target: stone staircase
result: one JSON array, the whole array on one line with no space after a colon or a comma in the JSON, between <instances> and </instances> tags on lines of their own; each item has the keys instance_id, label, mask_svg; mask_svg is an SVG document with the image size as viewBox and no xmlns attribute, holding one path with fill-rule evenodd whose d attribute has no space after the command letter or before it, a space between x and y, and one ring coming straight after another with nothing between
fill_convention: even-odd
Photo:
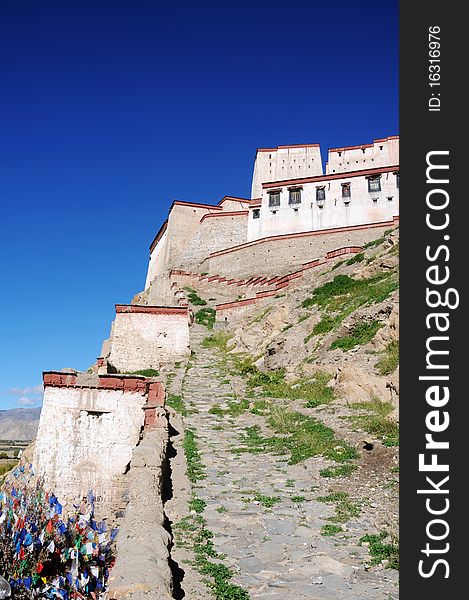
<instances>
[{"instance_id":1,"label":"stone staircase","mask_svg":"<svg viewBox=\"0 0 469 600\"><path fill-rule=\"evenodd\" d=\"M270 453L239 453L240 439L246 432L246 428L258 424L261 417L254 415L248 410L240 414L237 418L211 410L215 407L227 409L231 403L243 398L243 387L239 379L224 368L217 350L203 347L201 342L209 334L208 329L195 325L191 328L192 366L186 372L182 387L182 396L189 415L184 418L185 426L194 429L206 476L194 489L196 496L205 502L204 516L208 529L214 533L213 541L216 551L225 555L223 561L234 573L233 582L243 587L254 600L391 600L398 597L397 577L394 571L366 573L364 566L368 558L367 549L357 544L357 534L325 537L320 528L333 513L332 507L317 500L316 481L307 464L290 465L287 456Z\"/></svg>"}]
</instances>

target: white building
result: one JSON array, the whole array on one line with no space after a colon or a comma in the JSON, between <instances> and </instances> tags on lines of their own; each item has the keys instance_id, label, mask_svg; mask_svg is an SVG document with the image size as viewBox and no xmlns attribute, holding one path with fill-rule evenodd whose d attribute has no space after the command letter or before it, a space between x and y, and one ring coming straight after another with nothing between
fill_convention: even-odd
<instances>
[{"instance_id":1,"label":"white building","mask_svg":"<svg viewBox=\"0 0 469 600\"><path fill-rule=\"evenodd\" d=\"M363 145L329 149L325 174L322 167L321 152L318 144L293 145L257 149L254 166L251 200L226 196L216 205L175 201L170 209L168 219L161 227L150 248L150 261L145 289L157 278L161 289L164 275L174 268L201 272L207 268L206 259L212 255L228 249L231 253L238 248L241 252L244 244L269 237L360 226L360 228L393 222L399 214L399 136L391 136Z\"/></svg>"},{"instance_id":2,"label":"white building","mask_svg":"<svg viewBox=\"0 0 469 600\"><path fill-rule=\"evenodd\" d=\"M251 199L247 232L247 242L271 236L376 223L388 221L399 214L399 138L394 136L365 145L330 149L325 174L321 171L314 175L295 177L290 176L275 180L269 179L262 182L260 195ZM259 174L263 159L265 149L259 149L256 158L254 178ZM298 153L305 155L308 147L298 147ZM294 169L287 169L286 174L294 173ZM258 184L253 180L254 189Z\"/></svg>"}]
</instances>

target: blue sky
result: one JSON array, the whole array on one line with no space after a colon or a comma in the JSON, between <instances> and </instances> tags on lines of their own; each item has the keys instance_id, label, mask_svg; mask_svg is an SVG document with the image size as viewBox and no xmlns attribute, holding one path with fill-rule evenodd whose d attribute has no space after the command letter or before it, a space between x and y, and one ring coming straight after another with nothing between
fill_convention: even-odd
<instances>
[{"instance_id":1,"label":"blue sky","mask_svg":"<svg viewBox=\"0 0 469 600\"><path fill-rule=\"evenodd\" d=\"M144 285L149 245L174 199L213 203L226 194L249 197L255 147L320 142L324 156L328 147L357 144L398 133L398 10L396 0L380 2L364 0L335 2L262 0L213 2L209 1L167 3L145 0L4 1L0 6L0 67L2 72L0 166L1 233L0 356L0 409L40 403L41 371L71 367L83 370L93 363L109 330L115 303L128 303Z\"/></svg>"}]
</instances>

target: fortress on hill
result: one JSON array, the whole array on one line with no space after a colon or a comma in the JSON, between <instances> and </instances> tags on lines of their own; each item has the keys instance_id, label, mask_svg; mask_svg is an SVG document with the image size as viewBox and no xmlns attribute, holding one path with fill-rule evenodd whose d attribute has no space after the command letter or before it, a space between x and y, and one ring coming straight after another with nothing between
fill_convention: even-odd
<instances>
[{"instance_id":1,"label":"fortress on hill","mask_svg":"<svg viewBox=\"0 0 469 600\"><path fill-rule=\"evenodd\" d=\"M133 494L131 481L148 481L154 510L162 514L161 490L168 437L168 411L165 405L165 391L159 377L146 377L190 356L190 329L192 322L190 290L195 287L210 303L206 308L221 327L239 318L254 304L261 303L303 276L304 271L326 264L338 256L360 252L364 244L379 237L399 222L399 181L398 136L393 136L363 145L330 149L324 174L319 144L310 144L257 149L250 199L225 196L216 205L173 201L168 215L151 244L145 288L127 305L117 304L109 339L104 341L100 357L86 374L70 369L43 373L44 400L33 460L36 473L45 478L45 485L67 505L93 489L100 509L107 514L125 506ZM155 521L156 535L167 555L164 528ZM143 460L142 452L153 452Z\"/></svg>"},{"instance_id":2,"label":"fortress on hill","mask_svg":"<svg viewBox=\"0 0 469 600\"><path fill-rule=\"evenodd\" d=\"M324 174L319 144L296 145L257 149L250 199L225 196L215 205L173 201L167 217L150 245L150 257L144 292L150 303L163 303L168 293L168 275L175 270L242 279L258 275L279 275L341 246L360 245L375 236L377 227L387 229L399 213L399 137L393 136L363 145L330 149Z\"/></svg>"}]
</instances>

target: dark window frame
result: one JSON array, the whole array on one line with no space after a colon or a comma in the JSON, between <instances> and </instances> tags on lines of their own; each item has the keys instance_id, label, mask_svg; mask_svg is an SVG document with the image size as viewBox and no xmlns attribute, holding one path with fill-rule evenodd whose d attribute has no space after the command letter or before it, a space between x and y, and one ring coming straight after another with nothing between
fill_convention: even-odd
<instances>
[{"instance_id":1,"label":"dark window frame","mask_svg":"<svg viewBox=\"0 0 469 600\"><path fill-rule=\"evenodd\" d=\"M351 183L347 182L348 183L343 183L341 184L342 190L342 198L346 198L350 199L351 197Z\"/></svg>"},{"instance_id":2,"label":"dark window frame","mask_svg":"<svg viewBox=\"0 0 469 600\"><path fill-rule=\"evenodd\" d=\"M301 195L302 189L300 188L291 188L293 189L289 189L289 205L296 205L301 204L302 200Z\"/></svg>"},{"instance_id":3,"label":"dark window frame","mask_svg":"<svg viewBox=\"0 0 469 600\"><path fill-rule=\"evenodd\" d=\"M275 207L279 207L281 202L281 192L280 190L276 190L268 193L269 195L269 207L273 208Z\"/></svg>"},{"instance_id":4,"label":"dark window frame","mask_svg":"<svg viewBox=\"0 0 469 600\"><path fill-rule=\"evenodd\" d=\"M378 193L382 191L381 184L381 176L376 176L378 177L369 177L368 180L368 192L371 193Z\"/></svg>"},{"instance_id":5,"label":"dark window frame","mask_svg":"<svg viewBox=\"0 0 469 600\"><path fill-rule=\"evenodd\" d=\"M252 213L253 217L251 218L255 219L259 219L260 217L260 209L253 209Z\"/></svg>"},{"instance_id":6,"label":"dark window frame","mask_svg":"<svg viewBox=\"0 0 469 600\"><path fill-rule=\"evenodd\" d=\"M326 197L326 193L325 186L321 186L323 187L317 187L316 190L316 201L321 201L321 202L325 201Z\"/></svg>"}]
</instances>

